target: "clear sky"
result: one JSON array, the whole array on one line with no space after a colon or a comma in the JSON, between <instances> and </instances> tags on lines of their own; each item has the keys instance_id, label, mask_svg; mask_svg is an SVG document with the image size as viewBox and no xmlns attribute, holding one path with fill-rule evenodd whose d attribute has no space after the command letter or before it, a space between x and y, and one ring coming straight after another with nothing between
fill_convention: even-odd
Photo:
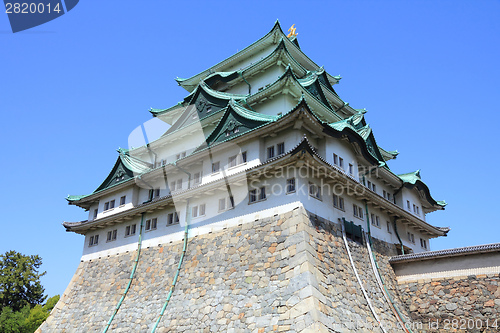
<instances>
[{"instance_id":1,"label":"clear sky","mask_svg":"<svg viewBox=\"0 0 500 333\"><path fill-rule=\"evenodd\" d=\"M117 157L116 148L127 147L128 137L132 130L150 119L149 107L164 108L174 105L188 93L175 83L174 77L189 77L242 49L267 33L278 18L285 30L295 23L302 51L332 74L344 77L336 88L341 98L355 108L368 108L367 120L373 128L379 145L389 150L399 149L400 156L388 165L398 174L419 169L434 198L448 201L447 211L428 214L428 221L434 225L451 227L450 236L431 241L432 250L497 242L500 232L497 208L500 184L496 169L499 160L495 126L499 122L500 64L500 1L317 1L177 2L157 1L82 1L70 12L50 23L12 35L6 14L0 14L0 109L2 116L1 140L4 144L1 171L3 176L0 206L2 216L0 253L10 250L41 255L47 274L42 281L49 295L62 294L79 264L83 243L83 236L65 232L61 222L85 220L88 214L76 206L68 206L65 199L67 194L90 194L107 176Z\"/></svg>"}]
</instances>

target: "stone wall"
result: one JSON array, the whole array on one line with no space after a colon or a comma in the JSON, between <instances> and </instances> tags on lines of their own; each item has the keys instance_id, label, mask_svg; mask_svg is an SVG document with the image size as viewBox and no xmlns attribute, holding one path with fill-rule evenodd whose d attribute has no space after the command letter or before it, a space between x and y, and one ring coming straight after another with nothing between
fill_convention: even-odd
<instances>
[{"instance_id":1,"label":"stone wall","mask_svg":"<svg viewBox=\"0 0 500 333\"><path fill-rule=\"evenodd\" d=\"M157 332L380 332L355 277L341 235L340 224L323 220L308 214L301 206L288 213L247 223L215 233L200 235L189 239L187 251L177 285ZM94 260L81 262L68 288L46 322L39 328L38 332L102 332L122 295L127 284L136 254L134 252L113 255ZM149 332L157 319L166 298L180 258L183 242L173 242L143 249L131 288L111 325L109 332ZM396 319L375 280L365 245L349 241L356 267L377 314L388 327L394 327L388 332L398 332ZM405 306L400 300L393 270L388 262L388 255L396 254L393 246L380 242L375 244L377 258L389 292L404 315L408 316Z\"/></svg>"},{"instance_id":2,"label":"stone wall","mask_svg":"<svg viewBox=\"0 0 500 333\"><path fill-rule=\"evenodd\" d=\"M472 275L467 277L439 278L402 283L398 286L404 303L410 308L413 325L419 325L431 332L500 332L500 290L499 286L500 274L489 274L487 275Z\"/></svg>"}]
</instances>

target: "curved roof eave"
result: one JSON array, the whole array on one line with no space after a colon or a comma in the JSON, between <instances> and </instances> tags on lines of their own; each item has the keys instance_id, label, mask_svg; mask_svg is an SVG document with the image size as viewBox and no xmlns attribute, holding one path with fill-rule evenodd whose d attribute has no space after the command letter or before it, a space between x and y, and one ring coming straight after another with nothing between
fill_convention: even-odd
<instances>
[{"instance_id":1,"label":"curved roof eave","mask_svg":"<svg viewBox=\"0 0 500 333\"><path fill-rule=\"evenodd\" d=\"M403 182L403 186L404 186L410 189L416 187L424 192L429 203L435 208L440 210L444 210L447 203L444 201L437 201L431 196L429 187L421 180L420 174L420 170L416 170L418 171L397 175Z\"/></svg>"},{"instance_id":2,"label":"curved roof eave","mask_svg":"<svg viewBox=\"0 0 500 333\"><path fill-rule=\"evenodd\" d=\"M265 42L269 39L280 33L284 35L278 20L277 19L272 29L265 35L253 43L236 53L229 57L228 57L207 69L199 73L188 78L176 78L177 83L188 91L192 91L187 87L195 87L200 80L210 74L219 71L218 69L222 68L236 59L240 57L245 54L252 49Z\"/></svg>"}]
</instances>

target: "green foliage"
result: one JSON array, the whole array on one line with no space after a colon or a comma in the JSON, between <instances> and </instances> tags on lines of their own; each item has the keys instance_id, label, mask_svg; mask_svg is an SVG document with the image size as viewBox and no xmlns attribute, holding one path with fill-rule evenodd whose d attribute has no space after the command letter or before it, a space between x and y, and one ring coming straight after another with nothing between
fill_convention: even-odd
<instances>
[{"instance_id":1,"label":"green foliage","mask_svg":"<svg viewBox=\"0 0 500 333\"><path fill-rule=\"evenodd\" d=\"M9 307L15 312L20 310L26 305L34 306L43 302L47 297L43 295L44 291L39 279L47 272L39 273L39 269L42 263L42 259L37 255L26 256L15 251L9 251L0 256L0 308Z\"/></svg>"},{"instance_id":2,"label":"green foliage","mask_svg":"<svg viewBox=\"0 0 500 333\"><path fill-rule=\"evenodd\" d=\"M30 312L30 308L28 304L19 311L13 311L10 307L6 307L2 308L0 315L0 331L3 333L26 333L24 325L25 324L25 320L28 316Z\"/></svg>"},{"instance_id":3,"label":"green foliage","mask_svg":"<svg viewBox=\"0 0 500 333\"><path fill-rule=\"evenodd\" d=\"M32 309L28 304L19 311L14 311L9 307L4 307L0 313L0 332L5 333L33 333L48 317L51 311L59 299L59 295L56 295L48 300L45 305L36 304Z\"/></svg>"},{"instance_id":4,"label":"green foliage","mask_svg":"<svg viewBox=\"0 0 500 333\"><path fill-rule=\"evenodd\" d=\"M0 256L0 333L33 333L49 315L52 310L59 299L59 294L47 300L45 305L40 305L45 301L44 290L40 282L40 277L45 276L45 272L40 273L39 269L42 263L42 259L38 255L32 256L26 256L15 251L9 251Z\"/></svg>"}]
</instances>

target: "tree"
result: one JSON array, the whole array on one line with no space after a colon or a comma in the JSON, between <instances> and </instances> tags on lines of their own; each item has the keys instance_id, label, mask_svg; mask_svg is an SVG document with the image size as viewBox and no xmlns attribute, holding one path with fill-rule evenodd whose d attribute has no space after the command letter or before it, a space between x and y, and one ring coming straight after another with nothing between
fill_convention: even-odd
<instances>
[{"instance_id":1,"label":"tree","mask_svg":"<svg viewBox=\"0 0 500 333\"><path fill-rule=\"evenodd\" d=\"M30 312L28 317L24 321L23 328L24 328L23 332L29 333L30 332L34 332L48 317L50 313L60 298L58 294L56 296L49 298L46 303L43 307L39 304L32 308Z\"/></svg>"},{"instance_id":2,"label":"tree","mask_svg":"<svg viewBox=\"0 0 500 333\"><path fill-rule=\"evenodd\" d=\"M8 307L14 312L18 312L27 305L31 308L38 304L43 303L47 296L44 296L44 289L40 282L40 277L44 276L46 272L39 273L39 269L42 263L42 259L37 255L26 256L15 251L8 251L0 257L0 312L3 312L3 308Z\"/></svg>"}]
</instances>

